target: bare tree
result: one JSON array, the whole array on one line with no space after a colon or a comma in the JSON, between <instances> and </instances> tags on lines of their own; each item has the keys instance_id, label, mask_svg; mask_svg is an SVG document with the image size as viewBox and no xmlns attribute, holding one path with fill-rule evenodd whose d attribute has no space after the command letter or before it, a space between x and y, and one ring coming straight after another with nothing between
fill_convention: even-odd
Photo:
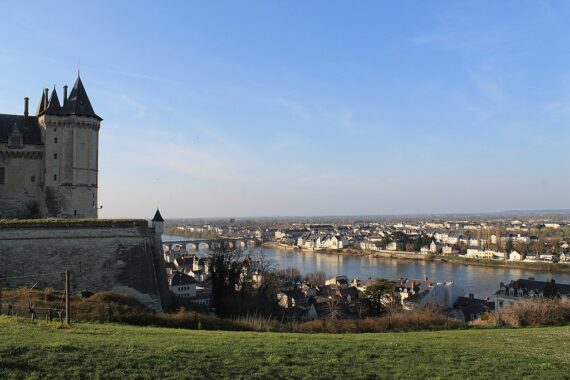
<instances>
[{"instance_id":1,"label":"bare tree","mask_svg":"<svg viewBox=\"0 0 570 380\"><path fill-rule=\"evenodd\" d=\"M326 276L324 272L323 272L317 271L319 272L307 273L305 277L306 281L314 285L318 286L322 286L324 285L326 280Z\"/></svg>"},{"instance_id":2,"label":"bare tree","mask_svg":"<svg viewBox=\"0 0 570 380\"><path fill-rule=\"evenodd\" d=\"M344 316L344 313L342 309L342 301L340 298L334 297L329 297L326 301L326 303L328 307L329 313L331 320L335 320L340 319Z\"/></svg>"}]
</instances>

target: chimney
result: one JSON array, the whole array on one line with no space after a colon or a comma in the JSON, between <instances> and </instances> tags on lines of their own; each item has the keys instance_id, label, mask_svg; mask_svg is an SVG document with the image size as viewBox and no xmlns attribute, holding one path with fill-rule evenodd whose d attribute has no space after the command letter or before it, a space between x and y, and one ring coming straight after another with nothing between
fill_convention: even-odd
<instances>
[{"instance_id":1,"label":"chimney","mask_svg":"<svg viewBox=\"0 0 570 380\"><path fill-rule=\"evenodd\" d=\"M29 111L28 113L29 105L29 99L30 98L26 97L24 99L24 116L23 127L26 128L28 127L28 121Z\"/></svg>"},{"instance_id":2,"label":"chimney","mask_svg":"<svg viewBox=\"0 0 570 380\"><path fill-rule=\"evenodd\" d=\"M49 101L49 89L47 88L44 89L45 99L45 104L44 102L45 109L47 109Z\"/></svg>"},{"instance_id":3,"label":"chimney","mask_svg":"<svg viewBox=\"0 0 570 380\"><path fill-rule=\"evenodd\" d=\"M416 282L414 281L412 281L412 285L411 286L413 295L415 292L416 286Z\"/></svg>"},{"instance_id":4,"label":"chimney","mask_svg":"<svg viewBox=\"0 0 570 380\"><path fill-rule=\"evenodd\" d=\"M65 105L67 101L68 87L69 86L65 85L63 87L64 90L63 95L63 106Z\"/></svg>"}]
</instances>

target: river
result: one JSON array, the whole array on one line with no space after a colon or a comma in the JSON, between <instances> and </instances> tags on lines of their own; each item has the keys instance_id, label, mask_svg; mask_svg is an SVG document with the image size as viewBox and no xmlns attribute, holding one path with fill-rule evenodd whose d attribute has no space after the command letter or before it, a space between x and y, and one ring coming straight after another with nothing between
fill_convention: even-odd
<instances>
[{"instance_id":1,"label":"river","mask_svg":"<svg viewBox=\"0 0 570 380\"><path fill-rule=\"evenodd\" d=\"M417 261L334 254L291 251L285 251L267 248L255 248L262 251L265 258L275 261L280 269L292 267L298 268L302 274L318 271L322 271L328 276L345 274L349 279L356 277L361 279L376 278L396 279L400 277L415 279L422 279L427 276L430 280L445 281L452 281L464 289L466 294L473 293L478 297L492 296L499 286L500 282L507 282L521 278L533 277L537 280L545 281L553 278L560 283L570 283L570 273L558 273L521 269L484 267L426 261ZM163 235L163 241L171 241L192 240L191 238ZM208 254L201 251L200 254Z\"/></svg>"}]
</instances>

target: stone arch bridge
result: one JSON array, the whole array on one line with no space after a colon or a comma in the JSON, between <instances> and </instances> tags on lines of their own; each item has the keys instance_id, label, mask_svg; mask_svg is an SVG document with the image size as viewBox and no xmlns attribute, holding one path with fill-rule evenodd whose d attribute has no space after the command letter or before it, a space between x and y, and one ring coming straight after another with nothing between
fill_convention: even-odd
<instances>
[{"instance_id":1,"label":"stone arch bridge","mask_svg":"<svg viewBox=\"0 0 570 380\"><path fill-rule=\"evenodd\" d=\"M261 246L262 242L259 238L218 238L214 239L200 239L190 240L168 241L163 241L162 244L168 246L170 251L174 245L180 245L185 247L187 252L192 250L197 251L201 248L204 249L209 249L218 248L222 246L229 249L236 248L256 247Z\"/></svg>"}]
</instances>

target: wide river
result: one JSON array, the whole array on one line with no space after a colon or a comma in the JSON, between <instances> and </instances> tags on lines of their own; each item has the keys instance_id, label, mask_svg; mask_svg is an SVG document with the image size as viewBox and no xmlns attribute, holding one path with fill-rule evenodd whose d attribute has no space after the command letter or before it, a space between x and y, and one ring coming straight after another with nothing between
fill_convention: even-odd
<instances>
[{"instance_id":1,"label":"wide river","mask_svg":"<svg viewBox=\"0 0 570 380\"><path fill-rule=\"evenodd\" d=\"M447 281L452 281L459 285L466 293L473 293L479 297L492 296L499 287L500 282L507 282L521 278L533 277L537 280L546 280L553 278L560 283L570 283L570 273L553 273L541 271L518 269L471 266L438 262L404 260L333 254L291 251L263 248L256 248L262 251L265 258L275 261L280 269L292 267L298 268L302 274L319 271L325 272L327 276L340 275L345 275L350 279L357 277L361 279L376 278L396 279L400 277L415 279L422 279L427 276L430 280ZM175 236L163 235L163 241L180 241L193 239ZM208 251L199 251L201 255L206 255Z\"/></svg>"}]
</instances>

